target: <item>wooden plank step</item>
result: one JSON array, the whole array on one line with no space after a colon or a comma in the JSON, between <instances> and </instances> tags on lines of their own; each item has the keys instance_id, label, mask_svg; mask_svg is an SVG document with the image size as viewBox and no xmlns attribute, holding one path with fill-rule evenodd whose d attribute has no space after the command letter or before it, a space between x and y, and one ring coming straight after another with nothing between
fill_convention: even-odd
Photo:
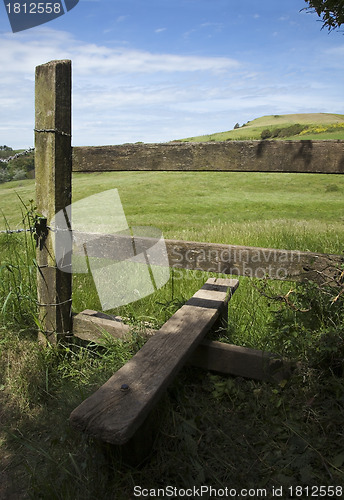
<instances>
[{"instance_id":1,"label":"wooden plank step","mask_svg":"<svg viewBox=\"0 0 344 500\"><path fill-rule=\"evenodd\" d=\"M70 420L72 425L106 442L118 445L125 444L135 433L190 355L226 307L227 303L239 284L238 280L232 279L210 278L199 291L167 321L157 333L149 339L136 355L113 375L101 388L83 402L71 413Z\"/></svg>"},{"instance_id":2,"label":"wooden plank step","mask_svg":"<svg viewBox=\"0 0 344 500\"><path fill-rule=\"evenodd\" d=\"M279 381L290 378L292 371L296 368L296 364L273 353L221 342L203 339L188 359L187 363L208 371L214 371L224 374L264 381ZM130 338L131 327L123 322L120 318L92 310L85 310L73 317L73 335L83 340L102 344L108 335L116 339ZM151 329L144 332L148 335L155 335L158 331Z\"/></svg>"},{"instance_id":3,"label":"wooden plank step","mask_svg":"<svg viewBox=\"0 0 344 500\"><path fill-rule=\"evenodd\" d=\"M279 382L290 377L297 364L276 354L250 348L204 339L192 354L188 360L188 364L210 371L215 371L224 374L264 381L274 381Z\"/></svg>"},{"instance_id":4,"label":"wooden plank step","mask_svg":"<svg viewBox=\"0 0 344 500\"><path fill-rule=\"evenodd\" d=\"M103 343L106 334L118 339L128 338L130 334L130 326L124 323L120 317L116 317L92 310L85 310L80 313L73 316L73 336L86 341L98 343Z\"/></svg>"}]
</instances>

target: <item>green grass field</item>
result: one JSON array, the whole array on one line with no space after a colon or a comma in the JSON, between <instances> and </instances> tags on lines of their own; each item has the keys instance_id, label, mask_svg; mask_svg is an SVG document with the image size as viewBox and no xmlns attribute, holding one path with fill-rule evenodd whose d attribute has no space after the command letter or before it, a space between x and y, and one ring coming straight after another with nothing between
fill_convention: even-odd
<instances>
[{"instance_id":1,"label":"green grass field","mask_svg":"<svg viewBox=\"0 0 344 500\"><path fill-rule=\"evenodd\" d=\"M273 485L283 486L285 492L290 486L319 484L336 487L338 495L344 479L344 441L342 426L344 419L342 363L344 351L343 294L333 301L338 290L298 286L289 282L260 282L240 277L240 286L229 304L229 328L211 335L215 339L270 351L302 361L300 368L289 381L273 384L217 375L186 367L171 386L158 410L161 427L151 457L138 468L123 464L119 450L104 450L99 443L72 429L68 422L69 413L132 356L146 340L144 326L159 327L206 281L209 274L185 271L182 276L172 273L169 282L153 295L115 311L132 325L133 336L125 341L107 341L102 348L79 342L43 349L37 344L34 317L36 303L34 249L29 235L0 235L0 447L2 458L0 497L22 499L91 500L98 498L125 500L132 498L134 485L155 488L172 484L184 489L205 484L220 488L266 488L270 493ZM239 173L112 172L73 175L73 201L108 189L117 188L130 226L156 226L167 238L337 253L342 253L344 245L344 178L340 175ZM18 196L28 205L34 197L34 181L27 180L0 184L0 209L10 228L22 227L23 207ZM86 308L99 309L100 305L90 275L76 275L73 279L73 309L77 312ZM296 309L288 308L283 298L288 293Z\"/></svg>"},{"instance_id":2,"label":"green grass field","mask_svg":"<svg viewBox=\"0 0 344 500\"><path fill-rule=\"evenodd\" d=\"M344 176L316 174L251 173L169 172L109 172L105 173L73 174L73 200L75 201L108 189L117 188L122 202L129 226L152 226L162 230L165 238L239 245L341 254L344 247ZM177 273L172 274L169 282L152 296L124 307L115 312L133 322L150 322L157 328L171 315L181 302L191 296L207 278L206 274L185 271L183 280L176 279ZM235 326L235 338L232 331L232 341L254 347L274 349L274 345L269 343L265 307L253 308L259 299L259 294L251 288L250 280L242 279L242 283L233 300L232 310ZM22 227L23 208L18 196L26 203L34 197L34 184L32 180L0 184L0 208L11 228ZM76 275L74 279L73 308L76 313L84 309L101 309L92 278L88 275ZM277 289L283 290L290 285L278 283ZM254 327L248 327L252 322L252 309L255 315Z\"/></svg>"},{"instance_id":3,"label":"green grass field","mask_svg":"<svg viewBox=\"0 0 344 500\"><path fill-rule=\"evenodd\" d=\"M344 195L344 177L339 175L305 174L245 173L233 172L225 173L165 172L108 172L110 173L73 174L73 201L113 188L117 188L130 226L154 226L162 230L165 237L185 240L314 251L326 253L340 253L343 247ZM21 227L22 214L18 194L25 203L34 198L34 181L27 180L0 184L0 209L11 228ZM4 218L1 222L4 229Z\"/></svg>"}]
</instances>

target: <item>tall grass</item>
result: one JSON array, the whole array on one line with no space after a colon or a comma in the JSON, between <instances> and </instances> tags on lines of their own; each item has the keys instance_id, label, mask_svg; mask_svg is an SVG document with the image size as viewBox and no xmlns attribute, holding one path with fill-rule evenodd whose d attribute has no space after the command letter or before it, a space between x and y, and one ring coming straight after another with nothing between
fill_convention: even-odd
<instances>
[{"instance_id":1,"label":"tall grass","mask_svg":"<svg viewBox=\"0 0 344 500\"><path fill-rule=\"evenodd\" d=\"M343 224L344 216L343 207L344 177L339 175L309 174L218 172L106 172L91 174L73 174L73 201L117 187L129 226L154 226L159 228L167 238L267 247L301 250L329 253L341 253L343 249L344 233ZM30 181L22 181L22 186L12 182L0 186L0 206L12 228L21 227L21 214L17 207L17 193L25 200L34 198L34 184Z\"/></svg>"},{"instance_id":2,"label":"tall grass","mask_svg":"<svg viewBox=\"0 0 344 500\"><path fill-rule=\"evenodd\" d=\"M25 232L19 233L10 233L11 229L6 218L4 216L5 226L9 233L1 234L0 236L0 325L4 326L10 324L14 324L21 328L32 327L34 319L36 315L37 301L37 294L36 279L37 267L35 257L35 244L33 236L30 230L32 226L32 209L28 209L22 201L22 219L21 224Z\"/></svg>"},{"instance_id":3,"label":"tall grass","mask_svg":"<svg viewBox=\"0 0 344 500\"><path fill-rule=\"evenodd\" d=\"M0 239L1 278L0 285L0 398L2 427L0 431L0 444L15 482L12 486L4 473L2 478L7 497L40 499L89 500L102 497L127 500L133 497L133 486L161 488L169 484L184 488L205 484L218 487L251 488L305 484L339 485L343 484L344 446L342 428L344 409L342 404L343 382L334 372L343 353L344 333L340 328L342 303L338 300L336 312L330 304L318 300L318 290L304 290L289 282L270 282L263 294L257 289L265 283L243 278L229 305L229 328L213 334L214 339L289 355L303 360L303 367L290 381L277 385L222 377L186 367L170 388L158 412L161 428L149 460L136 469L124 464L119 450L105 450L101 444L71 429L68 424L69 414L78 404L104 382L146 342L145 327L159 328L212 274L194 271L172 272L169 282L153 295L113 311L131 325L132 337L122 340L108 339L102 347L77 341L64 345L41 348L33 335L36 300L35 245L31 233L19 235L3 235ZM324 192L331 183L324 178L309 186L311 192L304 201L309 209L318 205L319 213L297 222L297 206L300 212L306 208L297 198L303 187L294 189L294 223L268 212L275 201L277 212L282 213L285 206L279 202L283 186L262 204L254 194L247 197L245 210L243 183L233 198L244 212L238 215L233 207L223 216L228 193L206 195L206 206L219 207L217 212L196 217L202 190L200 186L195 186L192 200L185 199L185 186L179 185L181 201L177 212L168 217L166 198L175 199L174 189L167 195L163 188L173 181L174 176L136 177L137 185L142 181L142 190L132 203L132 177L106 174L95 177L78 176L80 196L95 189L101 190L112 181L122 192L128 220L136 225L162 222L168 235L188 239L267 246L333 251L337 253L343 242L340 221L342 216L341 181L332 181L338 188L327 192L331 203L321 202L322 195L311 197L321 188ZM101 309L91 275L74 275L73 280L73 307L75 312L88 308ZM298 298L294 304L302 310L311 305L317 316L306 319L296 310L285 310L283 299L291 289ZM263 196L271 179L255 177L257 191ZM147 192L159 186L158 195L147 200ZM264 219L254 212L263 206ZM211 175L200 180L211 185Z\"/></svg>"}]
</instances>

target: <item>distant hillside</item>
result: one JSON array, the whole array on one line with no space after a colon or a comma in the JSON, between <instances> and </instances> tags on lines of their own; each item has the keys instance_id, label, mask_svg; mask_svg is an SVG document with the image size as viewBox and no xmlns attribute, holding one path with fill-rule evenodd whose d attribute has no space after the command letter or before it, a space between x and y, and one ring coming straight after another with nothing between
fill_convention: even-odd
<instances>
[{"instance_id":1,"label":"distant hillside","mask_svg":"<svg viewBox=\"0 0 344 500\"><path fill-rule=\"evenodd\" d=\"M302 114L271 115L258 118L248 122L238 128L229 131L182 139L182 141L197 142L236 140L259 140L263 139L276 140L307 140L311 139L318 140L344 140L344 115L340 114L322 113L306 113Z\"/></svg>"}]
</instances>

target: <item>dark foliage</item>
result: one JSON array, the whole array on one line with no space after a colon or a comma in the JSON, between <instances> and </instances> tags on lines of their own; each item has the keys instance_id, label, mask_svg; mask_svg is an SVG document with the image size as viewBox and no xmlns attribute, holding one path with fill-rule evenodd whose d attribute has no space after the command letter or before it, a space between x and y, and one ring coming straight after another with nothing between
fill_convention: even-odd
<instances>
[{"instance_id":1,"label":"dark foliage","mask_svg":"<svg viewBox=\"0 0 344 500\"><path fill-rule=\"evenodd\" d=\"M264 140L272 138L285 138L294 136L300 134L307 126L299 124L295 124L287 127L282 128L264 129L261 134L261 139Z\"/></svg>"},{"instance_id":2,"label":"dark foliage","mask_svg":"<svg viewBox=\"0 0 344 500\"><path fill-rule=\"evenodd\" d=\"M344 22L344 0L304 0L311 6L305 10L314 10L322 20L324 28L325 26L330 32L334 29L339 28Z\"/></svg>"}]
</instances>

